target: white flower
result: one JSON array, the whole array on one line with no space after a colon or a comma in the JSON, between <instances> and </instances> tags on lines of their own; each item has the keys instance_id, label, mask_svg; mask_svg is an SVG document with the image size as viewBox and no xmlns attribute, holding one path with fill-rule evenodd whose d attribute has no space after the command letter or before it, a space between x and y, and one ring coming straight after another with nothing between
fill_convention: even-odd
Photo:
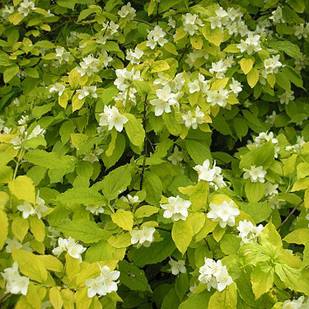
<instances>
[{"instance_id":1,"label":"white flower","mask_svg":"<svg viewBox=\"0 0 309 309\"><path fill-rule=\"evenodd\" d=\"M58 95L59 97L62 96L63 93L65 89L65 86L61 84L56 84L52 86L49 90L50 93L57 92L58 92Z\"/></svg>"},{"instance_id":2,"label":"white flower","mask_svg":"<svg viewBox=\"0 0 309 309\"><path fill-rule=\"evenodd\" d=\"M11 6L5 5L3 9L1 11L1 15L4 19L8 19L9 16L14 13L14 6Z\"/></svg>"},{"instance_id":3,"label":"white flower","mask_svg":"<svg viewBox=\"0 0 309 309\"><path fill-rule=\"evenodd\" d=\"M224 290L227 286L233 283L232 279L229 275L226 266L222 266L221 260L216 261L212 259L206 258L205 257L205 261L204 265L199 268L199 272L200 274L198 278L198 280L202 283L207 284L208 290L208 291L212 288L216 289L220 292Z\"/></svg>"},{"instance_id":4,"label":"white flower","mask_svg":"<svg viewBox=\"0 0 309 309\"><path fill-rule=\"evenodd\" d=\"M185 61L190 67L191 69L194 65L196 60L200 58L208 59L209 57L209 55L203 50L194 50L190 53L188 53Z\"/></svg>"},{"instance_id":5,"label":"white flower","mask_svg":"<svg viewBox=\"0 0 309 309\"><path fill-rule=\"evenodd\" d=\"M289 104L289 102L294 100L295 99L294 94L295 93L291 90L288 90L284 92L284 93L279 96L280 100L281 105L282 104L287 104L285 105Z\"/></svg>"},{"instance_id":6,"label":"white flower","mask_svg":"<svg viewBox=\"0 0 309 309\"><path fill-rule=\"evenodd\" d=\"M298 39L307 38L309 34L309 23L306 23L306 25L304 24L296 25L295 28L295 33L294 33L295 35Z\"/></svg>"},{"instance_id":7,"label":"white flower","mask_svg":"<svg viewBox=\"0 0 309 309\"><path fill-rule=\"evenodd\" d=\"M234 61L232 55L231 57L227 57L226 59L222 59L217 62L213 62L212 65L212 66L209 70L209 71L212 75L213 73L215 77L220 79L225 77L226 70L227 71L234 63Z\"/></svg>"},{"instance_id":8,"label":"white flower","mask_svg":"<svg viewBox=\"0 0 309 309\"><path fill-rule=\"evenodd\" d=\"M265 181L265 176L267 172L264 170L262 166L256 167L254 165L250 167L250 169L243 168L244 172L245 170L244 176L243 174L244 179L250 179L251 182L259 182L264 183Z\"/></svg>"},{"instance_id":9,"label":"white flower","mask_svg":"<svg viewBox=\"0 0 309 309\"><path fill-rule=\"evenodd\" d=\"M107 68L109 64L113 59L113 58L109 56L107 52L105 50L103 51L102 52L100 56L99 61L102 62L104 69L106 66Z\"/></svg>"},{"instance_id":10,"label":"white flower","mask_svg":"<svg viewBox=\"0 0 309 309\"><path fill-rule=\"evenodd\" d=\"M80 62L80 65L77 69L81 76L85 76L84 75L90 76L94 73L95 73L99 72L100 60L93 57L91 54L86 57L84 57L82 62Z\"/></svg>"},{"instance_id":11,"label":"white flower","mask_svg":"<svg viewBox=\"0 0 309 309\"><path fill-rule=\"evenodd\" d=\"M108 126L108 130L110 131L114 128L119 132L123 131L123 126L128 120L124 115L120 114L117 108L113 106L111 107L110 107L106 105L104 107L104 113L99 114L100 118L99 126Z\"/></svg>"},{"instance_id":12,"label":"white flower","mask_svg":"<svg viewBox=\"0 0 309 309\"><path fill-rule=\"evenodd\" d=\"M27 16L30 12L30 11L35 9L35 6L33 2L28 0L23 0L20 4L18 10L19 13L25 16Z\"/></svg>"},{"instance_id":13,"label":"white flower","mask_svg":"<svg viewBox=\"0 0 309 309\"><path fill-rule=\"evenodd\" d=\"M193 93L201 91L203 95L204 94L207 94L208 91L210 86L209 84L209 80L205 80L205 76L200 73L199 72L198 78L193 81L188 83L189 91L191 93Z\"/></svg>"},{"instance_id":14,"label":"white flower","mask_svg":"<svg viewBox=\"0 0 309 309\"><path fill-rule=\"evenodd\" d=\"M228 23L229 19L229 14L221 7L215 11L216 15L217 16L210 17L209 20L211 24L211 29L220 28L221 28Z\"/></svg>"},{"instance_id":15,"label":"white flower","mask_svg":"<svg viewBox=\"0 0 309 309\"><path fill-rule=\"evenodd\" d=\"M148 247L150 246L154 239L153 235L155 231L155 229L156 228L143 226L142 229L133 229L131 232L131 243L133 244L137 244L137 247L143 246Z\"/></svg>"},{"instance_id":16,"label":"white flower","mask_svg":"<svg viewBox=\"0 0 309 309\"><path fill-rule=\"evenodd\" d=\"M185 200L181 198L178 196L174 197L169 197L168 200L168 204L161 204L161 207L165 210L163 214L164 219L165 218L170 218L174 221L182 220L186 220L186 219L188 215L188 208L190 207L191 203L189 200Z\"/></svg>"},{"instance_id":17,"label":"white flower","mask_svg":"<svg viewBox=\"0 0 309 309\"><path fill-rule=\"evenodd\" d=\"M285 20L283 19L282 12L282 8L279 6L278 5L277 9L272 12L272 16L268 18L272 20L273 20L274 24L281 23L285 23Z\"/></svg>"},{"instance_id":18,"label":"white flower","mask_svg":"<svg viewBox=\"0 0 309 309\"><path fill-rule=\"evenodd\" d=\"M171 111L170 105L177 105L178 103L177 99L178 95L171 92L171 89L169 85L167 85L162 88L156 90L157 99L154 99L150 101L151 105L155 106L155 115L158 116L162 115L165 111L165 113L170 113Z\"/></svg>"},{"instance_id":19,"label":"white flower","mask_svg":"<svg viewBox=\"0 0 309 309\"><path fill-rule=\"evenodd\" d=\"M1 273L3 277L6 281L6 293L17 294L21 294L26 295L28 290L28 286L30 281L29 278L20 275L18 269L18 263L14 262L12 267L10 268L6 268L3 273Z\"/></svg>"},{"instance_id":20,"label":"white flower","mask_svg":"<svg viewBox=\"0 0 309 309\"><path fill-rule=\"evenodd\" d=\"M152 30L148 32L146 46L151 47L149 48L154 49L157 45L157 44L161 46L161 47L165 45L168 41L168 40L164 38L166 34L162 28L160 26L156 25L153 30Z\"/></svg>"},{"instance_id":21,"label":"white flower","mask_svg":"<svg viewBox=\"0 0 309 309\"><path fill-rule=\"evenodd\" d=\"M249 55L255 52L257 52L261 50L262 49L260 45L260 35L257 35L250 31L246 40L241 40L241 43L236 46L240 49L241 53L247 52Z\"/></svg>"},{"instance_id":22,"label":"white flower","mask_svg":"<svg viewBox=\"0 0 309 309\"><path fill-rule=\"evenodd\" d=\"M35 213L36 213L34 208L33 207L29 202L26 201L22 204L17 206L17 209L22 212L22 215L24 219L26 219L30 216L35 215Z\"/></svg>"},{"instance_id":23,"label":"white flower","mask_svg":"<svg viewBox=\"0 0 309 309\"><path fill-rule=\"evenodd\" d=\"M134 51L130 49L130 50L127 51L127 54L126 59L132 63L133 64L139 64L140 62L140 60L144 53L143 51L136 47Z\"/></svg>"},{"instance_id":24,"label":"white flower","mask_svg":"<svg viewBox=\"0 0 309 309\"><path fill-rule=\"evenodd\" d=\"M266 118L265 122L271 125L273 125L275 121L277 115L276 112L277 111L273 111L271 115L267 115Z\"/></svg>"},{"instance_id":25,"label":"white flower","mask_svg":"<svg viewBox=\"0 0 309 309\"><path fill-rule=\"evenodd\" d=\"M273 57L264 60L264 65L266 72L266 74L274 74L278 73L279 68L282 67L282 63L279 61L280 57L280 55L275 55L277 56L271 56Z\"/></svg>"},{"instance_id":26,"label":"white flower","mask_svg":"<svg viewBox=\"0 0 309 309\"><path fill-rule=\"evenodd\" d=\"M57 256L61 255L61 253L67 250L68 239L64 239L60 237L59 239L58 237L58 247L54 248L52 251L53 254Z\"/></svg>"},{"instance_id":27,"label":"white flower","mask_svg":"<svg viewBox=\"0 0 309 309\"><path fill-rule=\"evenodd\" d=\"M242 84L238 81L233 78L232 77L232 81L229 85L230 90L237 96L239 92L240 93L242 90Z\"/></svg>"},{"instance_id":28,"label":"white flower","mask_svg":"<svg viewBox=\"0 0 309 309\"><path fill-rule=\"evenodd\" d=\"M104 208L99 206L87 206L86 209L91 212L91 213L95 215L100 215L98 214L104 213Z\"/></svg>"},{"instance_id":29,"label":"white flower","mask_svg":"<svg viewBox=\"0 0 309 309\"><path fill-rule=\"evenodd\" d=\"M211 219L216 222L219 222L219 224L221 228L225 228L227 226L225 225L234 226L235 224L235 217L239 215L240 213L241 212L237 209L239 208L234 207L234 203L235 202L231 201L228 203L224 200L221 205L215 205L217 204L210 203L210 210L207 214L207 217Z\"/></svg>"},{"instance_id":30,"label":"white flower","mask_svg":"<svg viewBox=\"0 0 309 309\"><path fill-rule=\"evenodd\" d=\"M183 23L184 27L184 30L189 33L190 37L194 35L196 30L198 30L198 26L203 26L203 24L201 20L199 18L197 14L193 14L187 13L187 14L182 16Z\"/></svg>"},{"instance_id":31,"label":"white flower","mask_svg":"<svg viewBox=\"0 0 309 309\"><path fill-rule=\"evenodd\" d=\"M141 81L142 79L140 76L140 71L136 71L136 73L133 68L131 71L129 71L126 68L122 69L117 69L115 72L117 77L113 84L119 89L117 90L124 91L132 85L132 82L136 80Z\"/></svg>"},{"instance_id":32,"label":"white flower","mask_svg":"<svg viewBox=\"0 0 309 309\"><path fill-rule=\"evenodd\" d=\"M268 196L274 196L278 194L278 184L266 183L265 190L265 194L266 198Z\"/></svg>"},{"instance_id":33,"label":"white flower","mask_svg":"<svg viewBox=\"0 0 309 309\"><path fill-rule=\"evenodd\" d=\"M118 11L118 15L122 18L127 18L129 20L135 19L134 18L136 14L136 10L132 7L130 2L129 1L126 5L122 6L120 10Z\"/></svg>"},{"instance_id":34,"label":"white flower","mask_svg":"<svg viewBox=\"0 0 309 309\"><path fill-rule=\"evenodd\" d=\"M306 143L303 137L301 136L297 136L297 140L295 145L287 146L286 146L285 150L287 151L296 152L300 152L302 148L302 146Z\"/></svg>"},{"instance_id":35,"label":"white flower","mask_svg":"<svg viewBox=\"0 0 309 309\"><path fill-rule=\"evenodd\" d=\"M43 136L43 138L46 130L40 127L40 125L36 125L32 131L27 138L28 139L34 138L39 136Z\"/></svg>"},{"instance_id":36,"label":"white flower","mask_svg":"<svg viewBox=\"0 0 309 309\"><path fill-rule=\"evenodd\" d=\"M239 225L238 225L237 229L239 232L238 238L239 237L242 239L241 244L247 243L251 243L255 242L257 238L260 234L264 228L262 224L258 225L260 226L255 226L249 221L245 220L243 221L239 221Z\"/></svg>"},{"instance_id":37,"label":"white flower","mask_svg":"<svg viewBox=\"0 0 309 309\"><path fill-rule=\"evenodd\" d=\"M186 127L188 128L192 127L192 129L197 129L198 125L198 124L202 124L205 122L204 118L205 114L201 111L199 107L197 106L193 116L192 112L190 111L189 111L185 114L182 115L182 118Z\"/></svg>"},{"instance_id":38,"label":"white flower","mask_svg":"<svg viewBox=\"0 0 309 309\"><path fill-rule=\"evenodd\" d=\"M170 258L169 264L170 266L170 270L172 274L176 276L177 275L180 273L186 273L185 260L179 260L177 261Z\"/></svg>"},{"instance_id":39,"label":"white flower","mask_svg":"<svg viewBox=\"0 0 309 309\"><path fill-rule=\"evenodd\" d=\"M73 238L69 237L69 238L67 241L67 246L66 244L68 254L72 257L79 260L81 263L82 259L81 255L85 250L86 252L86 248L85 248L81 245L76 242Z\"/></svg>"},{"instance_id":40,"label":"white flower","mask_svg":"<svg viewBox=\"0 0 309 309\"><path fill-rule=\"evenodd\" d=\"M170 16L168 20L168 24L171 28L175 28L176 26L176 21Z\"/></svg>"},{"instance_id":41,"label":"white flower","mask_svg":"<svg viewBox=\"0 0 309 309\"><path fill-rule=\"evenodd\" d=\"M32 252L32 250L30 246L29 247L29 242L22 244L15 238L12 239L8 238L6 240L7 245L5 250L7 253L11 253L13 249L22 249L29 252Z\"/></svg>"},{"instance_id":42,"label":"white flower","mask_svg":"<svg viewBox=\"0 0 309 309\"><path fill-rule=\"evenodd\" d=\"M227 104L227 100L229 95L229 91L225 89L221 88L218 90L209 90L207 93L207 101L212 105L210 106L215 106L217 105L221 107L225 107Z\"/></svg>"},{"instance_id":43,"label":"white flower","mask_svg":"<svg viewBox=\"0 0 309 309\"><path fill-rule=\"evenodd\" d=\"M283 306L282 304L282 309L307 309L308 307L308 299L306 304L304 304L304 300L305 300L304 296L300 296L298 299L288 300L284 301Z\"/></svg>"},{"instance_id":44,"label":"white flower","mask_svg":"<svg viewBox=\"0 0 309 309\"><path fill-rule=\"evenodd\" d=\"M183 160L184 156L183 158L183 153L181 152L177 146L175 146L174 151L168 158L169 162L170 160L173 165L176 165Z\"/></svg>"},{"instance_id":45,"label":"white flower","mask_svg":"<svg viewBox=\"0 0 309 309\"><path fill-rule=\"evenodd\" d=\"M97 294L99 297L104 296L110 293L115 292L116 292L118 288L117 283L118 285L118 281L116 281L119 277L120 276L120 272L116 270L112 272L108 266L102 266L104 267L100 267L101 271L100 275L94 279L90 279L86 280L86 285L88 288L88 297L91 298L95 296Z\"/></svg>"},{"instance_id":46,"label":"white flower","mask_svg":"<svg viewBox=\"0 0 309 309\"><path fill-rule=\"evenodd\" d=\"M22 125L26 124L29 119L29 116L27 115L22 115L20 119L18 120L18 124L21 125Z\"/></svg>"},{"instance_id":47,"label":"white flower","mask_svg":"<svg viewBox=\"0 0 309 309\"><path fill-rule=\"evenodd\" d=\"M82 89L80 89L76 91L78 95L78 99L81 100L90 95L93 98L97 98L96 89L97 89L96 86L83 86Z\"/></svg>"},{"instance_id":48,"label":"white flower","mask_svg":"<svg viewBox=\"0 0 309 309\"><path fill-rule=\"evenodd\" d=\"M65 62L69 62L69 60L70 52L67 52L64 47L60 47L55 49L56 53L56 54L55 58L59 61L60 65L63 61Z\"/></svg>"}]
</instances>

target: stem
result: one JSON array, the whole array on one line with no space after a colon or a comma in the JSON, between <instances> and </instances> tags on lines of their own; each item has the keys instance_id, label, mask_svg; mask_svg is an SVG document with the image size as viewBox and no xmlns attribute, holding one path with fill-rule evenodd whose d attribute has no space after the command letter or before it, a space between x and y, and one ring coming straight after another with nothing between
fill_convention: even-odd
<instances>
[{"instance_id":1,"label":"stem","mask_svg":"<svg viewBox=\"0 0 309 309\"><path fill-rule=\"evenodd\" d=\"M6 298L11 294L7 293L3 295L2 295L0 299L0 304L2 304Z\"/></svg>"},{"instance_id":2,"label":"stem","mask_svg":"<svg viewBox=\"0 0 309 309\"><path fill-rule=\"evenodd\" d=\"M295 206L288 215L285 219L280 225L277 229L279 231L291 217L297 209L304 201L303 199L302 201Z\"/></svg>"},{"instance_id":3,"label":"stem","mask_svg":"<svg viewBox=\"0 0 309 309\"><path fill-rule=\"evenodd\" d=\"M145 96L143 112L143 128L145 132L144 143L144 153L142 169L141 176L140 186L140 190L142 190L143 186L144 177L145 167L147 152L147 142L146 125L146 114L147 98L148 94L145 95Z\"/></svg>"}]
</instances>

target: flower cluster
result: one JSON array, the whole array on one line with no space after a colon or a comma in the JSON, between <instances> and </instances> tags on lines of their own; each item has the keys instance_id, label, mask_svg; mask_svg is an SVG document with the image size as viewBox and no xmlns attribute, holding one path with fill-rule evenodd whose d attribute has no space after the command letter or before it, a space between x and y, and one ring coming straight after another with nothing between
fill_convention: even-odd
<instances>
[{"instance_id":1,"label":"flower cluster","mask_svg":"<svg viewBox=\"0 0 309 309\"><path fill-rule=\"evenodd\" d=\"M222 170L220 167L216 166L216 162L215 161L212 168L210 168L210 162L207 158L203 163L203 165L198 165L193 168L198 172L198 179L210 182L210 185L216 190L217 190L226 186L225 182L224 182L222 174Z\"/></svg>"},{"instance_id":2,"label":"flower cluster","mask_svg":"<svg viewBox=\"0 0 309 309\"><path fill-rule=\"evenodd\" d=\"M274 74L278 73L279 69L280 68L282 67L282 63L279 61L280 57L280 55L275 55L277 56L271 56L273 57L264 60L265 73L268 74Z\"/></svg>"},{"instance_id":3,"label":"flower cluster","mask_svg":"<svg viewBox=\"0 0 309 309\"><path fill-rule=\"evenodd\" d=\"M1 273L3 278L6 280L6 293L19 294L27 295L29 283L30 281L28 277L22 276L19 274L18 267L18 263L14 262L12 267L4 269L4 273Z\"/></svg>"},{"instance_id":4,"label":"flower cluster","mask_svg":"<svg viewBox=\"0 0 309 309\"><path fill-rule=\"evenodd\" d=\"M100 113L99 116L100 117L99 126L108 126L108 130L112 130L114 127L118 132L122 132L124 124L127 123L128 119L123 115L119 113L118 109L114 106L111 107L106 105L104 107L104 113Z\"/></svg>"},{"instance_id":5,"label":"flower cluster","mask_svg":"<svg viewBox=\"0 0 309 309\"><path fill-rule=\"evenodd\" d=\"M303 145L306 143L303 137L301 136L297 136L297 139L295 144L294 145L286 146L285 150L290 152L294 152L299 153L301 150Z\"/></svg>"},{"instance_id":6,"label":"flower cluster","mask_svg":"<svg viewBox=\"0 0 309 309\"><path fill-rule=\"evenodd\" d=\"M207 214L207 217L211 219L216 222L218 222L221 228L225 228L227 225L231 227L235 225L235 217L239 215L240 213L239 209L234 206L234 202L232 201L228 202L224 201L219 205L212 203L209 204L210 210Z\"/></svg>"},{"instance_id":7,"label":"flower cluster","mask_svg":"<svg viewBox=\"0 0 309 309\"><path fill-rule=\"evenodd\" d=\"M144 226L140 229L133 229L131 232L131 243L133 244L137 244L137 247L143 246L148 247L150 246L154 239L154 237L153 235L155 231L155 228L151 227Z\"/></svg>"},{"instance_id":8,"label":"flower cluster","mask_svg":"<svg viewBox=\"0 0 309 309\"><path fill-rule=\"evenodd\" d=\"M112 271L111 271L109 267L105 265L106 266L100 267L100 271L101 271L99 276L95 278L86 280L86 285L88 289L87 293L89 298L91 298L97 295L100 297L108 294L114 292L116 292L118 288L117 283L118 285L118 281L116 281L119 277L120 276L120 272L116 270Z\"/></svg>"},{"instance_id":9,"label":"flower cluster","mask_svg":"<svg viewBox=\"0 0 309 309\"><path fill-rule=\"evenodd\" d=\"M80 62L79 66L77 69L81 76L88 75L86 76L90 76L95 73L99 72L100 68L100 60L95 58L94 56L90 54L86 57L83 58L82 62ZM109 59L110 62L113 59Z\"/></svg>"},{"instance_id":10,"label":"flower cluster","mask_svg":"<svg viewBox=\"0 0 309 309\"><path fill-rule=\"evenodd\" d=\"M34 2L27 0L23 0L20 4L18 8L18 12L23 15L25 16L29 16L28 15L31 11L35 9L35 7Z\"/></svg>"},{"instance_id":11,"label":"flower cluster","mask_svg":"<svg viewBox=\"0 0 309 309\"><path fill-rule=\"evenodd\" d=\"M197 14L193 14L187 13L187 14L182 16L184 30L189 33L190 36L193 36L198 29L198 26L202 27L203 25L202 21L200 19Z\"/></svg>"},{"instance_id":12,"label":"flower cluster","mask_svg":"<svg viewBox=\"0 0 309 309\"><path fill-rule=\"evenodd\" d=\"M204 118L205 114L201 111L199 107L197 105L194 112L189 111L186 113L182 115L182 118L186 127L188 128L197 129L198 125L201 124L205 123L205 119Z\"/></svg>"},{"instance_id":13,"label":"flower cluster","mask_svg":"<svg viewBox=\"0 0 309 309\"><path fill-rule=\"evenodd\" d=\"M305 297L304 296L300 296L298 299L288 300L284 301L282 305L282 309L307 309L309 306L309 298L305 299Z\"/></svg>"},{"instance_id":14,"label":"flower cluster","mask_svg":"<svg viewBox=\"0 0 309 309\"><path fill-rule=\"evenodd\" d=\"M251 182L259 182L264 183L265 181L265 177L267 173L268 172L264 170L262 166L255 167L254 165L250 167L250 169L243 168L243 169L245 172L243 176L244 179L250 179Z\"/></svg>"},{"instance_id":15,"label":"flower cluster","mask_svg":"<svg viewBox=\"0 0 309 309\"><path fill-rule=\"evenodd\" d=\"M56 53L55 59L57 59L58 60L61 65L62 63L63 62L69 62L70 54L70 52L66 51L64 47L59 47L55 49Z\"/></svg>"},{"instance_id":16,"label":"flower cluster","mask_svg":"<svg viewBox=\"0 0 309 309\"><path fill-rule=\"evenodd\" d=\"M237 229L239 232L238 238L239 236L241 239L241 244L247 243L251 243L256 241L257 237L259 236L263 229L264 228L262 224L255 226L249 221L245 220L243 221L239 221L239 225L238 225Z\"/></svg>"},{"instance_id":17,"label":"flower cluster","mask_svg":"<svg viewBox=\"0 0 309 309\"><path fill-rule=\"evenodd\" d=\"M228 286L233 283L233 281L228 272L226 266L222 265L222 264L221 260L216 261L212 259L206 258L203 260L205 261L204 265L199 268L199 272L200 274L198 278L199 281L207 285L208 291L212 288L216 289L220 292L222 291Z\"/></svg>"},{"instance_id":18,"label":"flower cluster","mask_svg":"<svg viewBox=\"0 0 309 309\"><path fill-rule=\"evenodd\" d=\"M191 202L183 199L178 196L174 197L173 196L168 198L168 203L166 204L161 204L161 207L165 210L163 214L164 219L165 218L170 218L174 221L182 220L186 220L186 219L188 215L188 209L191 205Z\"/></svg>"},{"instance_id":19,"label":"flower cluster","mask_svg":"<svg viewBox=\"0 0 309 309\"><path fill-rule=\"evenodd\" d=\"M128 22L129 21L135 18L136 14L136 10L132 7L130 2L129 1L126 5L122 6L120 10L118 11L118 15L122 18L127 18Z\"/></svg>"},{"instance_id":20,"label":"flower cluster","mask_svg":"<svg viewBox=\"0 0 309 309\"><path fill-rule=\"evenodd\" d=\"M158 45L161 46L161 47L165 45L168 41L165 37L166 34L161 27L157 25L157 26L154 27L154 29L148 32L146 46L147 46L151 49L156 49L154 48Z\"/></svg>"},{"instance_id":21,"label":"flower cluster","mask_svg":"<svg viewBox=\"0 0 309 309\"><path fill-rule=\"evenodd\" d=\"M252 33L254 32L249 32L247 37L244 41L243 38L240 43L237 46L239 49L241 53L245 53L245 52L250 55L261 50L262 49L260 43L260 35L256 34Z\"/></svg>"},{"instance_id":22,"label":"flower cluster","mask_svg":"<svg viewBox=\"0 0 309 309\"><path fill-rule=\"evenodd\" d=\"M26 201L25 200L23 204L17 206L17 209L22 212L22 215L25 219L29 217L29 216L38 215L36 216L40 219L44 213L45 213L48 211L48 207L45 205L45 201L39 196L39 193L38 192L36 199L35 207L32 206L32 204Z\"/></svg>"},{"instance_id":23,"label":"flower cluster","mask_svg":"<svg viewBox=\"0 0 309 309\"><path fill-rule=\"evenodd\" d=\"M180 273L186 273L185 260L173 260L171 257L169 262L170 268L170 270L172 274L176 276L177 275Z\"/></svg>"},{"instance_id":24,"label":"flower cluster","mask_svg":"<svg viewBox=\"0 0 309 309\"><path fill-rule=\"evenodd\" d=\"M61 255L63 253L61 252L67 251L69 255L75 259L79 260L79 262L82 262L82 256L81 258L82 253L86 251L86 248L76 242L73 238L69 237L70 238L66 239L60 237L59 239L58 237L58 247L54 248L52 251L53 254L57 256Z\"/></svg>"},{"instance_id":25,"label":"flower cluster","mask_svg":"<svg viewBox=\"0 0 309 309\"><path fill-rule=\"evenodd\" d=\"M78 98L79 100L83 100L85 97L90 96L93 98L97 98L97 95L96 90L97 90L96 86L83 86L82 89L77 90Z\"/></svg>"}]
</instances>

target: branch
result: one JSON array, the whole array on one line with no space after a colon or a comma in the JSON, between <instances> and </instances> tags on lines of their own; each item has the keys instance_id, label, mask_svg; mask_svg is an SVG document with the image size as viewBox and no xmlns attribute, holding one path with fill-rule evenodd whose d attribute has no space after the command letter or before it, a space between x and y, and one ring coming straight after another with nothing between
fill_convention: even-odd
<instances>
[{"instance_id":1,"label":"branch","mask_svg":"<svg viewBox=\"0 0 309 309\"><path fill-rule=\"evenodd\" d=\"M285 219L280 225L277 229L279 231L291 217L297 209L304 201L303 199L302 201L295 206L288 215Z\"/></svg>"},{"instance_id":2,"label":"branch","mask_svg":"<svg viewBox=\"0 0 309 309\"><path fill-rule=\"evenodd\" d=\"M143 112L143 121L142 119L143 124L143 128L145 132L144 143L144 153L142 169L141 176L140 186L140 190L142 190L143 186L144 178L145 166L146 162L147 150L147 142L146 125L146 114L147 98L148 94L145 95L145 96Z\"/></svg>"}]
</instances>

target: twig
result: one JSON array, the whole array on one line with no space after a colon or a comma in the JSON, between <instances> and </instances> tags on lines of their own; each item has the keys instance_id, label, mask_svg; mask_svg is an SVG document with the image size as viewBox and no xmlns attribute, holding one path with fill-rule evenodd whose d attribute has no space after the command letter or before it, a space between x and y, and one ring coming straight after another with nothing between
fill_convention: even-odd
<instances>
[{"instance_id":1,"label":"twig","mask_svg":"<svg viewBox=\"0 0 309 309\"><path fill-rule=\"evenodd\" d=\"M295 206L288 215L285 219L280 225L277 229L279 231L282 227L291 217L297 209L304 201L303 199L302 201Z\"/></svg>"},{"instance_id":2,"label":"twig","mask_svg":"<svg viewBox=\"0 0 309 309\"><path fill-rule=\"evenodd\" d=\"M144 153L142 169L141 176L140 186L140 190L142 190L143 186L144 176L146 160L147 152L147 142L146 125L146 114L147 98L148 94L145 95L145 96L143 112L143 128L145 132L144 143Z\"/></svg>"},{"instance_id":3,"label":"twig","mask_svg":"<svg viewBox=\"0 0 309 309\"><path fill-rule=\"evenodd\" d=\"M184 49L184 50L179 59L178 61L179 65L180 63L183 58L185 54L188 50L190 46L191 45L187 44Z\"/></svg>"},{"instance_id":4,"label":"twig","mask_svg":"<svg viewBox=\"0 0 309 309\"><path fill-rule=\"evenodd\" d=\"M0 304L2 304L6 298L11 294L8 293L3 295L2 296L0 299Z\"/></svg>"}]
</instances>

